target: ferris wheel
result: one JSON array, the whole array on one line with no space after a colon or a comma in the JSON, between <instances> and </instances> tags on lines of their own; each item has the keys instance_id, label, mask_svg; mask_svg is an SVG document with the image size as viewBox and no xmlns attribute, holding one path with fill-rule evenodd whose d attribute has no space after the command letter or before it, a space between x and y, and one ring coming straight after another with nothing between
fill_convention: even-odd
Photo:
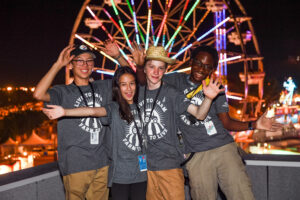
<instances>
[{"instance_id":1,"label":"ferris wheel","mask_svg":"<svg viewBox=\"0 0 300 200\"><path fill-rule=\"evenodd\" d=\"M130 55L131 42L135 41L146 49L152 45L162 45L169 52L169 56L178 60L177 64L169 68L167 72L182 72L189 71L188 61L190 60L190 53L192 49L200 45L206 45L213 46L218 50L220 57L219 65L216 73L223 78L225 86L226 85L227 69L230 65L235 64L243 65L243 71L238 75L243 83L244 81L244 93L242 94L227 91L227 97L234 99L243 104L242 112L240 113L238 118L245 120L249 120L248 109L248 104L255 104L255 108L253 112L256 116L260 111L263 100L263 88L264 72L262 58L258 43L251 20L239 0L186 0L184 1L172 0L104 0L103 2L90 0L85 0L79 12L73 27L69 43L71 44L83 42L92 48L99 51L102 56L99 59L100 66L94 69L99 73L102 79L105 74L113 74L114 70L119 66L117 61L100 51L99 48L105 39L114 39L118 44L121 53L134 69L135 67ZM258 85L258 92L257 96L248 96L249 85ZM66 67L66 83L70 83L70 76L69 69Z\"/></svg>"}]
</instances>

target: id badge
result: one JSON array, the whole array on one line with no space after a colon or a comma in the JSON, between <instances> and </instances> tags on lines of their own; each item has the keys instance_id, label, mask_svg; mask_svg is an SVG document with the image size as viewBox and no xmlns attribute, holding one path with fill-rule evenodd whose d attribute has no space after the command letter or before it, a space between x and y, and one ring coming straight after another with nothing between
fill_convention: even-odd
<instances>
[{"instance_id":1,"label":"id badge","mask_svg":"<svg viewBox=\"0 0 300 200\"><path fill-rule=\"evenodd\" d=\"M90 135L90 144L99 144L99 132L97 131L93 132L91 132Z\"/></svg>"},{"instance_id":2,"label":"id badge","mask_svg":"<svg viewBox=\"0 0 300 200\"><path fill-rule=\"evenodd\" d=\"M208 135L213 135L217 133L216 129L212 121L207 121L209 122L205 122L204 124Z\"/></svg>"},{"instance_id":3,"label":"id badge","mask_svg":"<svg viewBox=\"0 0 300 200\"><path fill-rule=\"evenodd\" d=\"M146 155L139 155L138 158L140 171L143 172L143 171L147 171L147 166Z\"/></svg>"}]
</instances>

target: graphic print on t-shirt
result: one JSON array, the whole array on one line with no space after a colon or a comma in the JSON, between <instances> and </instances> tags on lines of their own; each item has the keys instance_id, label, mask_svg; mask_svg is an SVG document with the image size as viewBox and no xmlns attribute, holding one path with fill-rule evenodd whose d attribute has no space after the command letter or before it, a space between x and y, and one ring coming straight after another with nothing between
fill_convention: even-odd
<instances>
[{"instance_id":1,"label":"graphic print on t-shirt","mask_svg":"<svg viewBox=\"0 0 300 200\"><path fill-rule=\"evenodd\" d=\"M98 144L98 138L102 128L102 125L99 119L94 117L85 117L80 119L80 123L78 125L80 128L86 132L91 134L91 144ZM86 107L85 101L84 100L82 96L79 96L76 100L74 104L74 107ZM88 104L88 107L93 107L93 96L91 92L86 92L88 93L84 93L86 100ZM96 93L95 94L95 107L101 107L102 100L102 96L100 94Z\"/></svg>"},{"instance_id":2,"label":"graphic print on t-shirt","mask_svg":"<svg viewBox=\"0 0 300 200\"><path fill-rule=\"evenodd\" d=\"M186 115L185 114L180 116L181 119L186 125L193 126L197 127L201 125L204 125L206 129L208 135L213 135L217 133L216 129L212 121L210 116L208 114L204 121L202 121L198 120L192 116ZM191 103L195 105L201 105L204 99L204 96L202 91L197 94L191 99Z\"/></svg>"},{"instance_id":3,"label":"graphic print on t-shirt","mask_svg":"<svg viewBox=\"0 0 300 200\"><path fill-rule=\"evenodd\" d=\"M168 130L166 129L165 125L166 117L165 113L167 110L166 106L164 105L165 103L165 97L162 101L158 100L157 99L156 105L153 111L151 117L150 114L153 107L153 101L155 101L151 98L147 98L146 101L146 113L144 113L144 101L140 102L139 105L142 111L142 117L144 120L145 130L150 140L155 140L163 138L167 133Z\"/></svg>"},{"instance_id":4,"label":"graphic print on t-shirt","mask_svg":"<svg viewBox=\"0 0 300 200\"><path fill-rule=\"evenodd\" d=\"M124 122L125 124L126 122L125 132L126 134L124 139L123 140L124 144L130 149L134 151L141 151L140 143L139 141L137 127L136 127L134 122L133 121L128 125L125 119ZM138 112L135 110L130 111L132 112L133 116L135 116L135 120L136 124L137 125L139 129L139 132L141 135L142 131L142 125L140 120L138 116Z\"/></svg>"}]
</instances>

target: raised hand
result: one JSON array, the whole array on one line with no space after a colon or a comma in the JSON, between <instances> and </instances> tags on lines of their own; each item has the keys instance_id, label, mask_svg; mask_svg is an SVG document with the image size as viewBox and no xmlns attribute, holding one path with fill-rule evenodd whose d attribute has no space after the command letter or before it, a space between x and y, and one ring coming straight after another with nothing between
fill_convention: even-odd
<instances>
[{"instance_id":1,"label":"raised hand","mask_svg":"<svg viewBox=\"0 0 300 200\"><path fill-rule=\"evenodd\" d=\"M145 60L146 56L144 48L139 45L134 41L132 44L132 49L130 49L131 53L133 57L134 62L136 63L137 67L144 67Z\"/></svg>"},{"instance_id":2,"label":"raised hand","mask_svg":"<svg viewBox=\"0 0 300 200\"><path fill-rule=\"evenodd\" d=\"M65 111L63 107L55 105L47 105L47 108L43 108L42 110L47 117L52 120L52 119L56 119L64 116L65 115Z\"/></svg>"},{"instance_id":3,"label":"raised hand","mask_svg":"<svg viewBox=\"0 0 300 200\"><path fill-rule=\"evenodd\" d=\"M273 132L279 130L283 127L283 124L281 124L277 122L276 123L276 118L275 116L270 118L267 118L267 115L268 111L266 111L256 122L256 129L271 131Z\"/></svg>"},{"instance_id":4,"label":"raised hand","mask_svg":"<svg viewBox=\"0 0 300 200\"><path fill-rule=\"evenodd\" d=\"M225 91L225 88L221 89L220 90L221 83L221 79L219 78L215 79L211 77L210 80L209 84L207 86L204 79L202 82L203 87L203 91L206 97L212 100L213 99L221 92Z\"/></svg>"},{"instance_id":5,"label":"raised hand","mask_svg":"<svg viewBox=\"0 0 300 200\"><path fill-rule=\"evenodd\" d=\"M117 58L122 55L121 54L119 50L119 48L116 42L112 40L108 39L104 41L104 47L100 47L100 51L101 50L108 55L114 58Z\"/></svg>"},{"instance_id":6,"label":"raised hand","mask_svg":"<svg viewBox=\"0 0 300 200\"><path fill-rule=\"evenodd\" d=\"M72 46L74 45L70 45L66 47L61 51L61 52L56 62L56 64L60 67L67 66L65 65L69 64L74 57L74 55L72 56L70 55L71 51L75 49L76 48Z\"/></svg>"}]
</instances>

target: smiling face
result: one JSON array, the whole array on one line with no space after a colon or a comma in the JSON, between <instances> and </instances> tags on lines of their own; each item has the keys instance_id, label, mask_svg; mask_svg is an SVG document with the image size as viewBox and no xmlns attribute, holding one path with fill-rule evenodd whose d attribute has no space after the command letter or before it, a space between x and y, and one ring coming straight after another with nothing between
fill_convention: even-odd
<instances>
[{"instance_id":1,"label":"smiling face","mask_svg":"<svg viewBox=\"0 0 300 200\"><path fill-rule=\"evenodd\" d=\"M135 77L131 74L126 73L122 75L119 80L119 86L122 97L126 100L128 104L132 104L133 103L133 99L136 91L136 86Z\"/></svg>"},{"instance_id":2,"label":"smiling face","mask_svg":"<svg viewBox=\"0 0 300 200\"><path fill-rule=\"evenodd\" d=\"M88 83L89 78L93 70L94 66L94 59L92 55L88 53L84 53L75 57L72 61L72 65L74 77L76 84L83 84L87 82Z\"/></svg>"},{"instance_id":3,"label":"smiling face","mask_svg":"<svg viewBox=\"0 0 300 200\"><path fill-rule=\"evenodd\" d=\"M208 75L209 77L214 70L214 63L213 56L210 54L209 53L200 51L191 61L191 75L190 80L195 83L200 84L202 83L202 79L203 81Z\"/></svg>"},{"instance_id":4,"label":"smiling face","mask_svg":"<svg viewBox=\"0 0 300 200\"><path fill-rule=\"evenodd\" d=\"M147 82L149 89L155 89L159 87L161 83L161 80L166 70L166 63L161 61L155 60L148 60L145 65L144 69L145 75L146 73Z\"/></svg>"}]
</instances>

